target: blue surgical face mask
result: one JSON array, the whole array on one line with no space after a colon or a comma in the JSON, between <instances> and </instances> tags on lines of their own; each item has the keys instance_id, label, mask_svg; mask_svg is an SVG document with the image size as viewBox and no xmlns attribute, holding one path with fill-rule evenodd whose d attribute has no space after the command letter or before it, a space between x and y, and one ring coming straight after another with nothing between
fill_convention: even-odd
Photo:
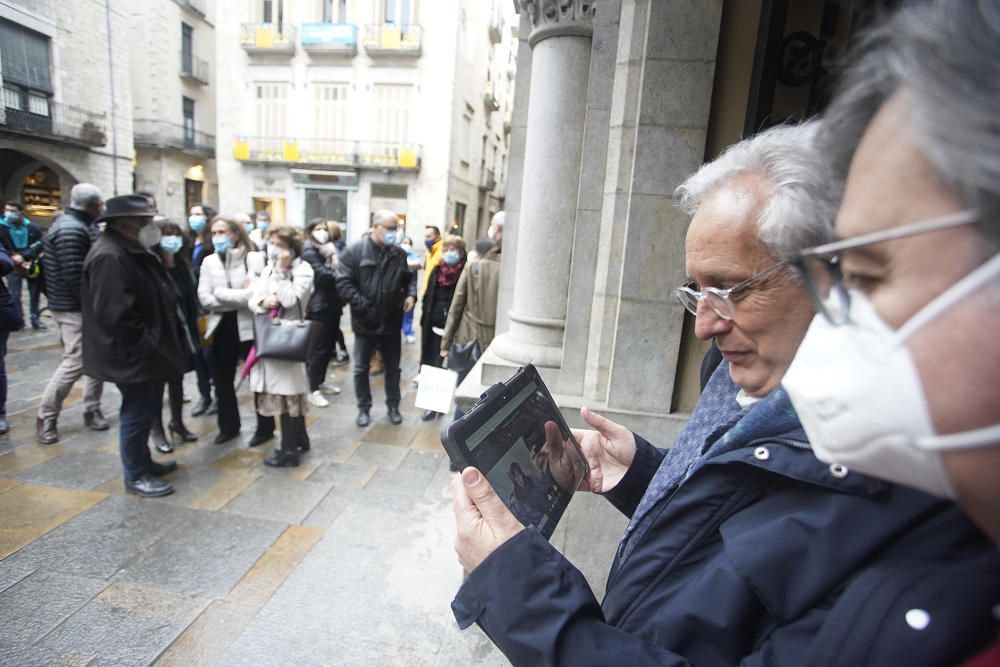
<instances>
[{"instance_id":1,"label":"blue surgical face mask","mask_svg":"<svg viewBox=\"0 0 1000 667\"><path fill-rule=\"evenodd\" d=\"M443 253L442 258L445 263L450 266L456 266L460 262L461 258L460 253L456 250L449 250Z\"/></svg>"},{"instance_id":2,"label":"blue surgical face mask","mask_svg":"<svg viewBox=\"0 0 1000 667\"><path fill-rule=\"evenodd\" d=\"M425 246L428 250L432 250L434 245L435 245L436 241L429 239L425 239L424 242Z\"/></svg>"},{"instance_id":3,"label":"blue surgical face mask","mask_svg":"<svg viewBox=\"0 0 1000 667\"><path fill-rule=\"evenodd\" d=\"M383 243L387 246L397 245L399 240L400 234L398 230L386 230L383 239Z\"/></svg>"},{"instance_id":4,"label":"blue surgical face mask","mask_svg":"<svg viewBox=\"0 0 1000 667\"><path fill-rule=\"evenodd\" d=\"M255 227L253 223L246 223L245 225L245 229L248 234L254 231Z\"/></svg>"},{"instance_id":5,"label":"blue surgical face mask","mask_svg":"<svg viewBox=\"0 0 1000 667\"><path fill-rule=\"evenodd\" d=\"M188 219L189 225L193 232L200 233L205 227L206 223L206 219L204 216L196 215L191 215Z\"/></svg>"},{"instance_id":6,"label":"blue surgical face mask","mask_svg":"<svg viewBox=\"0 0 1000 667\"><path fill-rule=\"evenodd\" d=\"M173 255L180 251L183 246L183 239L179 236L162 236L159 243L160 247L166 252L171 255Z\"/></svg>"},{"instance_id":7,"label":"blue surgical face mask","mask_svg":"<svg viewBox=\"0 0 1000 667\"><path fill-rule=\"evenodd\" d=\"M230 239L226 236L219 237L214 237L212 240L213 247L216 253L222 254L231 249L232 245Z\"/></svg>"},{"instance_id":8,"label":"blue surgical face mask","mask_svg":"<svg viewBox=\"0 0 1000 667\"><path fill-rule=\"evenodd\" d=\"M269 226L269 222L261 222L257 225L261 232L266 232Z\"/></svg>"}]
</instances>

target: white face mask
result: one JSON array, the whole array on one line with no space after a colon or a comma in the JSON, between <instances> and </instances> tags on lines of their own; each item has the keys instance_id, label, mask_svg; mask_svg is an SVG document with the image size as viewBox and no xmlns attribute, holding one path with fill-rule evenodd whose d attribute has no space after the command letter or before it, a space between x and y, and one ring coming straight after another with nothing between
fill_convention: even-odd
<instances>
[{"instance_id":1,"label":"white face mask","mask_svg":"<svg viewBox=\"0 0 1000 667\"><path fill-rule=\"evenodd\" d=\"M864 293L850 292L850 323L835 327L820 314L816 315L782 383L788 393L817 457L828 463L838 463L851 469L953 499L956 495L943 466L941 450L994 444L1000 441L1000 425L948 435L936 434L917 368L905 343L916 331L1000 273L1000 256L996 256L930 302L896 332L882 320Z\"/></svg>"},{"instance_id":2,"label":"white face mask","mask_svg":"<svg viewBox=\"0 0 1000 667\"><path fill-rule=\"evenodd\" d=\"M317 229L312 232L313 237L317 243L321 244L326 244L329 240L329 232L325 230L321 229Z\"/></svg>"},{"instance_id":3,"label":"white face mask","mask_svg":"<svg viewBox=\"0 0 1000 667\"><path fill-rule=\"evenodd\" d=\"M155 224L151 222L141 228L138 235L138 242L146 248L152 248L159 244L161 237L161 233L159 227Z\"/></svg>"},{"instance_id":4,"label":"white face mask","mask_svg":"<svg viewBox=\"0 0 1000 667\"><path fill-rule=\"evenodd\" d=\"M278 259L281 250L276 244L268 243L267 246L267 256L270 263L275 263Z\"/></svg>"}]
</instances>

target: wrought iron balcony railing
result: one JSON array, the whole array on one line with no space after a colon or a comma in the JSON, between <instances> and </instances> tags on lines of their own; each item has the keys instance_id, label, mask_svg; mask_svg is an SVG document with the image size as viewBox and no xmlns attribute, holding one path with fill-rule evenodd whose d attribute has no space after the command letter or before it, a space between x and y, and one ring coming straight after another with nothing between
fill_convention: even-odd
<instances>
[{"instance_id":1,"label":"wrought iron balcony railing","mask_svg":"<svg viewBox=\"0 0 1000 667\"><path fill-rule=\"evenodd\" d=\"M416 144L389 142L363 142L344 140L309 138L249 137L236 137L233 148L234 158L239 161L262 163L275 163L362 168L377 168L399 170L415 170L420 168L421 147Z\"/></svg>"},{"instance_id":2,"label":"wrought iron balcony railing","mask_svg":"<svg viewBox=\"0 0 1000 667\"><path fill-rule=\"evenodd\" d=\"M215 157L215 135L196 131L181 125L153 119L135 119L133 125L134 143L136 147L149 148L174 149L208 157Z\"/></svg>"},{"instance_id":3,"label":"wrought iron balcony railing","mask_svg":"<svg viewBox=\"0 0 1000 667\"><path fill-rule=\"evenodd\" d=\"M181 76L189 80L205 85L209 85L209 64L204 60L195 56L190 52L181 50Z\"/></svg>"},{"instance_id":4,"label":"wrought iron balcony railing","mask_svg":"<svg viewBox=\"0 0 1000 667\"><path fill-rule=\"evenodd\" d=\"M50 98L30 93L22 89L4 86L0 95L0 129L22 134L61 139L78 144L97 147L107 145L106 127L106 114L93 112L77 107L54 102Z\"/></svg>"},{"instance_id":5,"label":"wrought iron balcony railing","mask_svg":"<svg viewBox=\"0 0 1000 667\"><path fill-rule=\"evenodd\" d=\"M369 55L374 57L383 56L405 56L416 57L421 55L422 27L415 24L400 24L386 23L366 26L364 45Z\"/></svg>"},{"instance_id":6,"label":"wrought iron balcony railing","mask_svg":"<svg viewBox=\"0 0 1000 667\"><path fill-rule=\"evenodd\" d=\"M241 25L240 44L248 54L277 54L290 55L294 54L297 31L295 27L288 24L279 25L267 23L246 23Z\"/></svg>"}]
</instances>

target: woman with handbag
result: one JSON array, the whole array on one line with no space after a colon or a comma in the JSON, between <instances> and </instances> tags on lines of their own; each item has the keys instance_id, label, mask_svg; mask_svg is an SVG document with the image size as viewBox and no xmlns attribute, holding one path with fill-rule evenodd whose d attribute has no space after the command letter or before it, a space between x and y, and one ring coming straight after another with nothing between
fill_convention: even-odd
<instances>
[{"instance_id":1,"label":"woman with handbag","mask_svg":"<svg viewBox=\"0 0 1000 667\"><path fill-rule=\"evenodd\" d=\"M178 374L167 381L167 389L171 419L168 426L169 433L178 437L177 444L196 441L198 437L186 428L182 421L183 381L184 373L193 369L199 336L197 321L200 310L196 288L186 250L187 244L181 228L178 224L169 220L156 221L161 236L159 244L151 249L159 256L166 270L177 296L178 314L193 351L186 366L178 369ZM172 453L176 445L165 433L162 417L162 391L160 397L161 404L152 425L150 436L156 449L162 453Z\"/></svg>"},{"instance_id":2,"label":"woman with handbag","mask_svg":"<svg viewBox=\"0 0 1000 667\"><path fill-rule=\"evenodd\" d=\"M264 257L255 250L243 226L231 219L219 216L211 223L213 253L206 256L201 265L198 287L198 295L201 305L213 315L207 327L205 336L215 336L210 359L218 406L217 415L219 430L214 444L222 444L239 436L241 424L234 384L237 365L241 359L245 359L253 340L253 317L248 305L253 278L264 269ZM261 444L274 436L274 420L258 415L256 432L250 442L250 446Z\"/></svg>"},{"instance_id":3,"label":"woman with handbag","mask_svg":"<svg viewBox=\"0 0 1000 667\"><path fill-rule=\"evenodd\" d=\"M267 235L268 264L252 284L249 304L256 317L258 359L249 372L257 413L270 418L281 417L281 441L273 455L264 461L266 465L277 467L299 466L300 453L309 451L310 445L305 423L309 390L305 360L308 356L310 326L305 322L276 324L269 321L280 313L285 320L294 319L304 320L305 306L309 301L314 275L310 263L302 259L302 238L299 230L284 224L271 226ZM291 327L296 336L286 339L301 350L282 350L282 358L272 357L263 339L266 327ZM288 360L287 355L301 352L301 361Z\"/></svg>"},{"instance_id":4,"label":"woman with handbag","mask_svg":"<svg viewBox=\"0 0 1000 667\"><path fill-rule=\"evenodd\" d=\"M325 383L328 366L334 355L343 303L336 286L337 250L330 237L326 221L321 218L315 218L308 223L305 229L305 240L303 244L302 257L313 269L313 292L308 302L306 314L308 319L319 323L321 329L316 346L310 355L307 367L310 393L308 402L315 407L325 408L330 404L323 393L340 394L340 388Z\"/></svg>"},{"instance_id":5,"label":"woman with handbag","mask_svg":"<svg viewBox=\"0 0 1000 667\"><path fill-rule=\"evenodd\" d=\"M440 344L440 356L447 360L448 368L457 371L461 381L481 354L489 345L494 337L500 274L502 239L499 231L494 240L494 245L481 259L469 263L458 282Z\"/></svg>"},{"instance_id":6,"label":"woman with handbag","mask_svg":"<svg viewBox=\"0 0 1000 667\"><path fill-rule=\"evenodd\" d=\"M465 242L461 237L450 235L444 238L442 249L441 261L432 269L427 281L427 288L423 296L421 322L422 344L421 363L436 367L442 367L443 359L440 350L445 329L456 288L466 263L467 255ZM427 409L421 417L425 422L436 418L441 414Z\"/></svg>"}]
</instances>

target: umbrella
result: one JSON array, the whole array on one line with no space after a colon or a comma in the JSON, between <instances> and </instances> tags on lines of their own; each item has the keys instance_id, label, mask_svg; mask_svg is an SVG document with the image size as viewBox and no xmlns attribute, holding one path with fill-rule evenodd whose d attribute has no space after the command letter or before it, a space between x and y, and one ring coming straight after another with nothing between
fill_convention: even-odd
<instances>
[{"instance_id":1,"label":"umbrella","mask_svg":"<svg viewBox=\"0 0 1000 667\"><path fill-rule=\"evenodd\" d=\"M252 368L258 360L255 346L251 346L246 357L240 376L236 385L235 390L238 391L250 373ZM279 311L278 309L272 309L268 314L271 319L278 317Z\"/></svg>"}]
</instances>

